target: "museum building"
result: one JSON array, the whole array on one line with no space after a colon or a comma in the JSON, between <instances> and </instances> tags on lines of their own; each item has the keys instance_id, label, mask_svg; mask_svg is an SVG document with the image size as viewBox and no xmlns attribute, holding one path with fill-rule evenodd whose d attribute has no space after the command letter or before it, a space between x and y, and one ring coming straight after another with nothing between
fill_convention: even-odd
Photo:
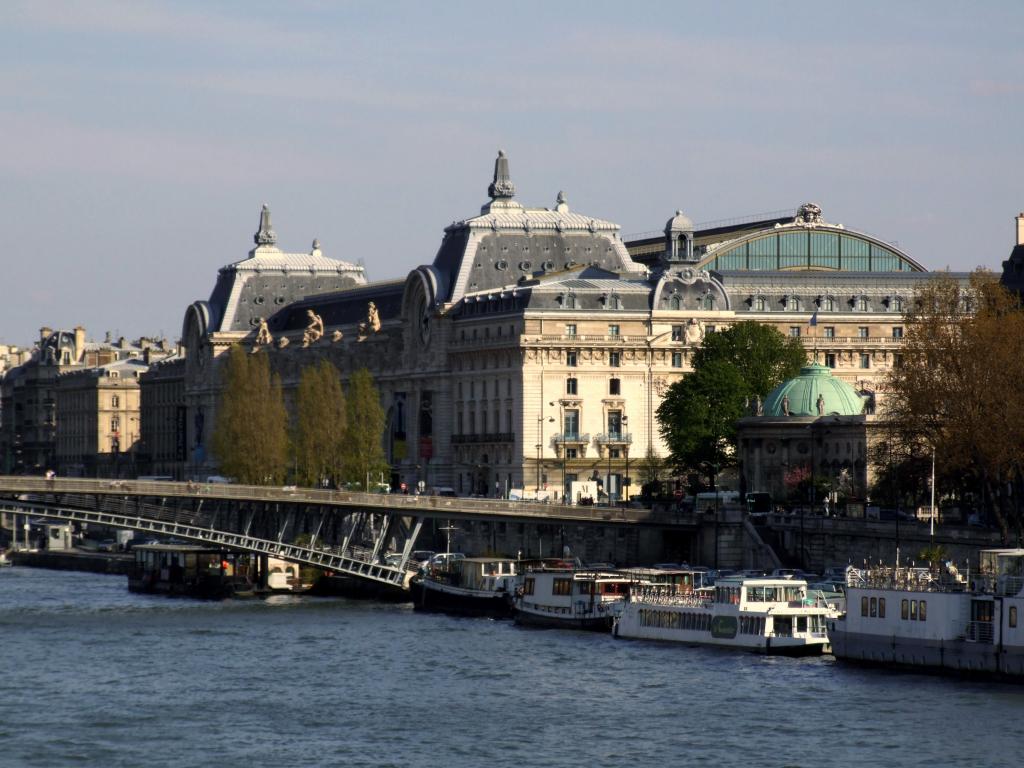
<instances>
[{"instance_id":1,"label":"museum building","mask_svg":"<svg viewBox=\"0 0 1024 768\"><path fill-rule=\"evenodd\" d=\"M598 479L613 501L640 491L636 465L648 455L666 456L655 415L668 386L689 372L692 353L706 335L746 319L772 325L786 335L805 337L809 357L866 402L881 401L884 376L899 360L905 308L928 271L893 245L826 220L817 205L804 204L794 214L699 227L678 211L658 236L624 240L617 224L572 210L561 191L552 207L527 208L517 200L507 157L500 152L481 213L446 226L436 257L399 280L369 282L361 265L327 258L316 241L308 255L280 252L266 206L248 258L222 268L209 299L187 307L183 329L184 412L176 419L183 477L216 474L216 459L207 448L215 420L223 354L235 343L267 349L289 399L304 367L326 356L346 378L363 366L375 376L388 416L386 447L394 484L449 486L462 494L503 495L512 491L562 498L573 479Z\"/></svg>"}]
</instances>

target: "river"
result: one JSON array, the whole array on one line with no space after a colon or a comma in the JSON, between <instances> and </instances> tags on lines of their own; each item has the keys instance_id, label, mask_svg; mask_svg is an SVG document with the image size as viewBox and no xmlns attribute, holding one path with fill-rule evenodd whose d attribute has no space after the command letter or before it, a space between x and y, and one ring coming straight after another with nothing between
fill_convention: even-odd
<instances>
[{"instance_id":1,"label":"river","mask_svg":"<svg viewBox=\"0 0 1024 768\"><path fill-rule=\"evenodd\" d=\"M415 613L407 606L329 598L276 597L265 600L206 602L130 594L124 577L20 568L0 569L0 766L356 766L589 767L614 766L1018 766L1024 687L855 668L826 658L788 659L624 640L598 634L520 629L508 622Z\"/></svg>"}]
</instances>

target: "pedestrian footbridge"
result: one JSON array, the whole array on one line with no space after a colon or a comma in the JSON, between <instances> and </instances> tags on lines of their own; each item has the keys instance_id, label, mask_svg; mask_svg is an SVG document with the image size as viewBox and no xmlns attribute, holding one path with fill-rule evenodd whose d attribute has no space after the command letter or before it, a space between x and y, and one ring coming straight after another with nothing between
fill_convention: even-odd
<instances>
[{"instance_id":1,"label":"pedestrian footbridge","mask_svg":"<svg viewBox=\"0 0 1024 768\"><path fill-rule=\"evenodd\" d=\"M525 520L626 525L655 523L651 510L610 507L582 507L497 500L379 494L314 489L210 483L0 476L0 512L20 516L49 518L90 525L109 526L272 556L375 582L404 587L411 575L410 556L425 519ZM383 561L388 551L402 554L390 565Z\"/></svg>"}]
</instances>

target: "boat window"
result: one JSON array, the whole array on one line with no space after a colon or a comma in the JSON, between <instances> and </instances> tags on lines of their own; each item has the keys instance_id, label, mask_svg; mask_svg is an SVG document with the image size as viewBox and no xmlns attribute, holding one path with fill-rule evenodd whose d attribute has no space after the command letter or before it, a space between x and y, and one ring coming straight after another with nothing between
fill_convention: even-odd
<instances>
[{"instance_id":1,"label":"boat window","mask_svg":"<svg viewBox=\"0 0 1024 768\"><path fill-rule=\"evenodd\" d=\"M764 600L767 602L775 602L779 600L778 593L779 590L775 587L764 587Z\"/></svg>"},{"instance_id":2,"label":"boat window","mask_svg":"<svg viewBox=\"0 0 1024 768\"><path fill-rule=\"evenodd\" d=\"M868 597L864 596L861 599L861 615L864 617L868 616Z\"/></svg>"},{"instance_id":3,"label":"boat window","mask_svg":"<svg viewBox=\"0 0 1024 768\"><path fill-rule=\"evenodd\" d=\"M878 614L879 618L885 618L885 603L886 601L884 597L880 597L879 600L878 610Z\"/></svg>"},{"instance_id":4,"label":"boat window","mask_svg":"<svg viewBox=\"0 0 1024 768\"><path fill-rule=\"evenodd\" d=\"M552 586L552 595L572 595L572 580L569 578L554 578Z\"/></svg>"},{"instance_id":5,"label":"boat window","mask_svg":"<svg viewBox=\"0 0 1024 768\"><path fill-rule=\"evenodd\" d=\"M910 620L917 620L918 616L917 610L918 606L918 600L911 600L910 607Z\"/></svg>"},{"instance_id":6,"label":"boat window","mask_svg":"<svg viewBox=\"0 0 1024 768\"><path fill-rule=\"evenodd\" d=\"M527 578L524 580L523 591L523 595L534 595L535 578Z\"/></svg>"},{"instance_id":7,"label":"boat window","mask_svg":"<svg viewBox=\"0 0 1024 768\"><path fill-rule=\"evenodd\" d=\"M1010 606L1009 611L1009 628L1017 628L1017 606Z\"/></svg>"},{"instance_id":8,"label":"boat window","mask_svg":"<svg viewBox=\"0 0 1024 768\"><path fill-rule=\"evenodd\" d=\"M907 620L909 615L909 602L906 598L901 601L901 619Z\"/></svg>"},{"instance_id":9,"label":"boat window","mask_svg":"<svg viewBox=\"0 0 1024 768\"><path fill-rule=\"evenodd\" d=\"M802 588L798 587L785 587L785 600L788 602L801 602L804 598L804 593Z\"/></svg>"},{"instance_id":10,"label":"boat window","mask_svg":"<svg viewBox=\"0 0 1024 768\"><path fill-rule=\"evenodd\" d=\"M746 591L746 598L747 602L763 602L765 599L765 589L762 587L748 587Z\"/></svg>"},{"instance_id":11,"label":"boat window","mask_svg":"<svg viewBox=\"0 0 1024 768\"><path fill-rule=\"evenodd\" d=\"M588 595L593 594L594 590L594 582L580 581L578 584L578 594L583 595Z\"/></svg>"},{"instance_id":12,"label":"boat window","mask_svg":"<svg viewBox=\"0 0 1024 768\"><path fill-rule=\"evenodd\" d=\"M870 601L870 617L877 617L877 598L871 596Z\"/></svg>"},{"instance_id":13,"label":"boat window","mask_svg":"<svg viewBox=\"0 0 1024 768\"><path fill-rule=\"evenodd\" d=\"M925 600L921 600L919 604L919 621L925 621L927 616L927 604Z\"/></svg>"}]
</instances>

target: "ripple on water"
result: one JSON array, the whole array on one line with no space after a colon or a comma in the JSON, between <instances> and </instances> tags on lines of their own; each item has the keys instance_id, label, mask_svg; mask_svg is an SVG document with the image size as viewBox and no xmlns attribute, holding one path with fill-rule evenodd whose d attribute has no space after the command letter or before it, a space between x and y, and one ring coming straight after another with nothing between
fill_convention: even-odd
<instances>
[{"instance_id":1,"label":"ripple on water","mask_svg":"<svg viewBox=\"0 0 1024 768\"><path fill-rule=\"evenodd\" d=\"M410 608L329 598L207 603L128 594L123 577L14 569L0 575L0 632L7 664L0 668L0 739L4 744L3 765L176 766L189 763L376 766L620 766L624 765L877 766L995 766L1016 764L1016 723L1024 713L1024 687L967 683L923 675L898 675L846 666L827 658L785 659L615 639L603 634L524 630L506 621L462 619L413 612Z\"/></svg>"}]
</instances>

